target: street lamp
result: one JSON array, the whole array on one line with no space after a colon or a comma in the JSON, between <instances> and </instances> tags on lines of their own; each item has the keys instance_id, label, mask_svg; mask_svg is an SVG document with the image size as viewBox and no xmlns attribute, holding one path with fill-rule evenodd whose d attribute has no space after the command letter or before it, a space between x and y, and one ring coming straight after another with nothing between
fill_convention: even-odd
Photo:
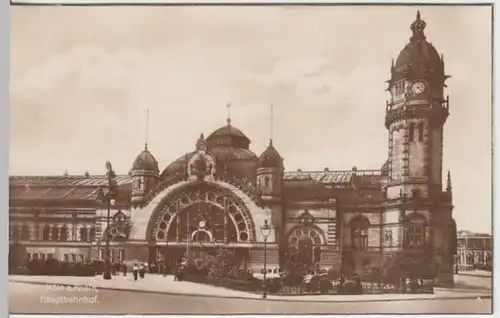
<instances>
[{"instance_id":1,"label":"street lamp","mask_svg":"<svg viewBox=\"0 0 500 318\"><path fill-rule=\"evenodd\" d=\"M263 284L264 288L262 297L267 299L267 282L266 278L267 272L267 239L270 234L271 230L271 228L268 223L267 219L266 219L263 226L261 226L261 233L264 239L264 265Z\"/></svg>"},{"instance_id":2,"label":"street lamp","mask_svg":"<svg viewBox=\"0 0 500 318\"><path fill-rule=\"evenodd\" d=\"M107 202L107 225L106 229L105 262L105 271L103 275L103 279L107 280L111 280L110 247L110 237L109 233L110 223L110 213L111 207L115 202L114 198L116 195L116 190L117 186L116 179L116 175L112 168L111 162L107 161L106 163L108 183L108 192L106 196Z\"/></svg>"}]
</instances>

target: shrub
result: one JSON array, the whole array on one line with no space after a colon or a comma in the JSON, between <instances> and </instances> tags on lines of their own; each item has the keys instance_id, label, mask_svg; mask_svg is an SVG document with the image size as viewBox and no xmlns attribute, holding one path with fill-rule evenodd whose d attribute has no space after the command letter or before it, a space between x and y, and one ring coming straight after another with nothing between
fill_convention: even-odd
<instances>
[{"instance_id":1,"label":"shrub","mask_svg":"<svg viewBox=\"0 0 500 318\"><path fill-rule=\"evenodd\" d=\"M14 242L10 244L9 243L8 259L8 263L9 269L15 270L19 267L23 267L27 265L28 261L28 258L25 246L18 242Z\"/></svg>"},{"instance_id":2,"label":"shrub","mask_svg":"<svg viewBox=\"0 0 500 318\"><path fill-rule=\"evenodd\" d=\"M323 278L320 280L319 289L321 293L322 294L326 294L331 290L333 290L333 286L332 282L328 279L327 278Z\"/></svg>"},{"instance_id":3,"label":"shrub","mask_svg":"<svg viewBox=\"0 0 500 318\"><path fill-rule=\"evenodd\" d=\"M283 278L283 285L288 286L297 286L301 284L303 282L304 278L302 274L297 272L293 272L289 273L286 273L284 277Z\"/></svg>"},{"instance_id":4,"label":"shrub","mask_svg":"<svg viewBox=\"0 0 500 318\"><path fill-rule=\"evenodd\" d=\"M340 270L336 267L331 267L328 271L327 276L329 280L338 280L340 278L341 274Z\"/></svg>"},{"instance_id":5,"label":"shrub","mask_svg":"<svg viewBox=\"0 0 500 318\"><path fill-rule=\"evenodd\" d=\"M356 283L356 282L350 280L345 282L344 283L341 290L341 292L344 294L358 294L358 287Z\"/></svg>"},{"instance_id":6,"label":"shrub","mask_svg":"<svg viewBox=\"0 0 500 318\"><path fill-rule=\"evenodd\" d=\"M282 283L280 278L272 278L271 280L267 281L267 287L269 292L276 293L280 291L282 287Z\"/></svg>"}]
</instances>

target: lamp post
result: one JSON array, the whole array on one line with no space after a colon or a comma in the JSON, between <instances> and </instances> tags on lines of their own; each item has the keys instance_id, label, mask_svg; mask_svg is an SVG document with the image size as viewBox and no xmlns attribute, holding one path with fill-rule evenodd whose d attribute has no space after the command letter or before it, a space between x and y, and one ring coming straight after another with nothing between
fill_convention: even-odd
<instances>
[{"instance_id":1,"label":"lamp post","mask_svg":"<svg viewBox=\"0 0 500 318\"><path fill-rule=\"evenodd\" d=\"M116 186L117 188L116 179L116 175L112 168L111 162L107 161L106 163L108 183L108 192L106 197L107 201L107 219L105 249L105 271L103 275L103 279L107 280L111 280L110 247L110 237L109 233L110 221L110 215L111 205L115 202L114 198L116 194Z\"/></svg>"},{"instance_id":2,"label":"lamp post","mask_svg":"<svg viewBox=\"0 0 500 318\"><path fill-rule=\"evenodd\" d=\"M263 285L263 293L262 297L267 299L267 282L266 278L267 272L267 239L270 234L271 228L268 223L267 219L266 219L263 226L261 226L261 233L264 239L264 264Z\"/></svg>"}]
</instances>

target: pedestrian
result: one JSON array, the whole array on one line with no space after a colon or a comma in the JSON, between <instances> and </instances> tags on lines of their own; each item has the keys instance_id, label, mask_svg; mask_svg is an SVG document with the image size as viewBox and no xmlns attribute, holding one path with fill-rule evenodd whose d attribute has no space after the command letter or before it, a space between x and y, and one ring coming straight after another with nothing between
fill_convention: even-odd
<instances>
[{"instance_id":1,"label":"pedestrian","mask_svg":"<svg viewBox=\"0 0 500 318\"><path fill-rule=\"evenodd\" d=\"M145 265L141 264L139 266L139 274L140 278L144 278L144 270L145 272L144 266Z\"/></svg>"},{"instance_id":2,"label":"pedestrian","mask_svg":"<svg viewBox=\"0 0 500 318\"><path fill-rule=\"evenodd\" d=\"M137 281L138 277L138 274L139 268L137 264L134 264L132 271L133 270L134 281Z\"/></svg>"},{"instance_id":3,"label":"pedestrian","mask_svg":"<svg viewBox=\"0 0 500 318\"><path fill-rule=\"evenodd\" d=\"M124 276L128 275L127 274L127 267L125 263L122 263L121 267L123 275Z\"/></svg>"}]
</instances>

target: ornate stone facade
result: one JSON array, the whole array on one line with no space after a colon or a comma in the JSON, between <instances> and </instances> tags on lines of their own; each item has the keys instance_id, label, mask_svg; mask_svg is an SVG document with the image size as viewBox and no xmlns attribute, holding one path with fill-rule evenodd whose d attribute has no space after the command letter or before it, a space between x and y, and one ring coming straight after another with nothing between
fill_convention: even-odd
<instances>
[{"instance_id":1,"label":"ornate stone facade","mask_svg":"<svg viewBox=\"0 0 500 318\"><path fill-rule=\"evenodd\" d=\"M357 273L374 266L382 266L386 259L402 253L435 260L439 267L438 282L452 285L452 276L456 226L452 216L452 192L450 175L444 192L442 181L443 127L449 112L449 101L442 96L446 78L443 59L424 37L425 22L418 15L411 27L413 35L391 68L391 77L387 84L392 99L386 103L385 124L388 130L389 149L388 158L380 170L363 170L355 168L348 171L284 171L285 163L273 143L258 157L250 149L250 139L229 122L206 138L202 135L193 144L193 149L170 164L160 173L158 163L146 146L133 163L129 175L117 176L118 196L112 208L110 229L106 229L107 206L104 202L107 185L106 177L102 176L14 176L10 177L10 238L26 245L32 257L50 257L73 259L103 258L104 240L110 239L112 259L151 261L161 258L173 262L188 249L212 249L224 246L242 251L245 267L259 270L262 266L264 241L260 229L267 219L273 228L267 241L269 267L279 267L293 254L326 269L336 265Z\"/></svg>"}]
</instances>

